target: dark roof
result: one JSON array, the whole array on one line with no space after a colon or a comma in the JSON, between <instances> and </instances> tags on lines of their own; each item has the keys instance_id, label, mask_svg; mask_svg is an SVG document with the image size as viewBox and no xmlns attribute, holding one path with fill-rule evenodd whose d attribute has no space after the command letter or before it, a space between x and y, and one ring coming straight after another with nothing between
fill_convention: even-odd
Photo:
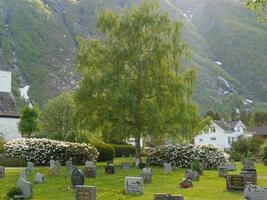
<instances>
[{"instance_id":1,"label":"dark roof","mask_svg":"<svg viewBox=\"0 0 267 200\"><path fill-rule=\"evenodd\" d=\"M17 108L15 100L11 93L4 92L0 92L0 117L8 117L15 118L19 117L18 108Z\"/></svg>"},{"instance_id":2,"label":"dark roof","mask_svg":"<svg viewBox=\"0 0 267 200\"><path fill-rule=\"evenodd\" d=\"M259 127L255 127L248 130L251 132L253 132L253 135L257 135L262 136L267 135L267 126L257 126Z\"/></svg>"},{"instance_id":3,"label":"dark roof","mask_svg":"<svg viewBox=\"0 0 267 200\"><path fill-rule=\"evenodd\" d=\"M217 120L212 121L217 125L223 129L227 131L233 131L236 126L237 125L239 121L231 121Z\"/></svg>"}]
</instances>

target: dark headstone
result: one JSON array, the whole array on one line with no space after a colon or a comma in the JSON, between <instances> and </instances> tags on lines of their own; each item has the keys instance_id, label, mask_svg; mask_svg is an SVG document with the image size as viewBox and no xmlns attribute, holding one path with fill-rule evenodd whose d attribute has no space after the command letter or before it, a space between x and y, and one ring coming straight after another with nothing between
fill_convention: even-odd
<instances>
[{"instance_id":1,"label":"dark headstone","mask_svg":"<svg viewBox=\"0 0 267 200\"><path fill-rule=\"evenodd\" d=\"M0 178L4 178L5 176L5 168L2 166L0 166Z\"/></svg>"},{"instance_id":2,"label":"dark headstone","mask_svg":"<svg viewBox=\"0 0 267 200\"><path fill-rule=\"evenodd\" d=\"M84 173L85 177L90 178L96 178L96 168L94 167L95 168L91 167L85 167L84 169Z\"/></svg>"},{"instance_id":3,"label":"dark headstone","mask_svg":"<svg viewBox=\"0 0 267 200\"><path fill-rule=\"evenodd\" d=\"M245 183L250 183L256 185L257 181L257 178L256 169L242 169L240 175L242 175L244 178Z\"/></svg>"},{"instance_id":4,"label":"dark headstone","mask_svg":"<svg viewBox=\"0 0 267 200\"><path fill-rule=\"evenodd\" d=\"M185 179L180 183L180 187L183 189L185 189L193 187L193 184L191 180L189 179Z\"/></svg>"},{"instance_id":5,"label":"dark headstone","mask_svg":"<svg viewBox=\"0 0 267 200\"><path fill-rule=\"evenodd\" d=\"M154 200L184 200L183 196L177 195L163 194L155 194L154 196Z\"/></svg>"},{"instance_id":6,"label":"dark headstone","mask_svg":"<svg viewBox=\"0 0 267 200\"><path fill-rule=\"evenodd\" d=\"M115 168L113 163L111 162L107 162L107 165L105 167L105 173L110 174L115 174Z\"/></svg>"},{"instance_id":7,"label":"dark headstone","mask_svg":"<svg viewBox=\"0 0 267 200\"><path fill-rule=\"evenodd\" d=\"M242 190L244 189L245 185L244 177L241 175L227 175L226 178L227 190L229 191L238 190Z\"/></svg>"},{"instance_id":8,"label":"dark headstone","mask_svg":"<svg viewBox=\"0 0 267 200\"><path fill-rule=\"evenodd\" d=\"M75 187L75 200L96 200L96 187L94 186L84 186L78 185L76 186Z\"/></svg>"},{"instance_id":9,"label":"dark headstone","mask_svg":"<svg viewBox=\"0 0 267 200\"><path fill-rule=\"evenodd\" d=\"M80 170L76 168L75 167L72 171L71 177L71 181L74 188L76 185L84 185L84 173Z\"/></svg>"},{"instance_id":10,"label":"dark headstone","mask_svg":"<svg viewBox=\"0 0 267 200\"><path fill-rule=\"evenodd\" d=\"M243 160L242 163L244 169L248 169L255 168L254 161L252 160L245 159L247 160Z\"/></svg>"}]
</instances>

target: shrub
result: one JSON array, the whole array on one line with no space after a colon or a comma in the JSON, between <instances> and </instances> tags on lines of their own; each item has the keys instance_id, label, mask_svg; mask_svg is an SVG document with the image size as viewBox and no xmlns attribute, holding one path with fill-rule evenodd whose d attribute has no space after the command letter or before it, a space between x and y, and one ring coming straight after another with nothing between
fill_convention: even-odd
<instances>
[{"instance_id":1,"label":"shrub","mask_svg":"<svg viewBox=\"0 0 267 200\"><path fill-rule=\"evenodd\" d=\"M0 153L4 153L4 146L5 142L2 140L0 140Z\"/></svg>"},{"instance_id":2,"label":"shrub","mask_svg":"<svg viewBox=\"0 0 267 200\"><path fill-rule=\"evenodd\" d=\"M8 191L6 195L6 199L9 200L10 199L14 199L14 196L17 195L22 195L22 191L20 189L13 186L14 187L11 187Z\"/></svg>"},{"instance_id":3,"label":"shrub","mask_svg":"<svg viewBox=\"0 0 267 200\"><path fill-rule=\"evenodd\" d=\"M165 161L170 163L175 167L182 167L189 168L192 162L195 161L199 162L199 163L203 162L207 162L208 166L208 168L216 168L223 164L229 159L229 155L224 152L221 148L211 145L207 145L195 146L191 144L177 144L175 145L166 145L156 148L148 155L147 162L152 165L156 165L158 166L162 165L164 160Z\"/></svg>"},{"instance_id":4,"label":"shrub","mask_svg":"<svg viewBox=\"0 0 267 200\"><path fill-rule=\"evenodd\" d=\"M263 160L267 159L267 142L266 142L262 145L261 150L261 156L262 160Z\"/></svg>"},{"instance_id":5,"label":"shrub","mask_svg":"<svg viewBox=\"0 0 267 200\"><path fill-rule=\"evenodd\" d=\"M204 173L203 172L202 168L201 167L199 162L197 161L193 161L191 165L191 169L198 172L200 174Z\"/></svg>"},{"instance_id":6,"label":"shrub","mask_svg":"<svg viewBox=\"0 0 267 200\"><path fill-rule=\"evenodd\" d=\"M131 155L135 155L135 147L132 145L113 145L113 146L115 150L115 157L120 157L124 156L129 157Z\"/></svg>"},{"instance_id":7,"label":"shrub","mask_svg":"<svg viewBox=\"0 0 267 200\"><path fill-rule=\"evenodd\" d=\"M27 165L27 161L25 159L21 158L9 158L5 157L4 159L0 160L0 166L11 167L25 167Z\"/></svg>"},{"instance_id":8,"label":"shrub","mask_svg":"<svg viewBox=\"0 0 267 200\"><path fill-rule=\"evenodd\" d=\"M44 139L31 139L21 138L5 143L5 149L7 156L12 158L17 157L25 159L26 161L30 161L37 165L47 165L51 159L59 160L62 164L63 163L71 158L75 164L83 164L87 160L96 160L99 154L95 148L91 146L84 143L75 143L58 141L54 140Z\"/></svg>"},{"instance_id":9,"label":"shrub","mask_svg":"<svg viewBox=\"0 0 267 200\"><path fill-rule=\"evenodd\" d=\"M111 144L107 144L99 142L95 142L91 144L96 148L99 153L98 161L113 161L114 157L115 157L115 153L114 148Z\"/></svg>"}]
</instances>

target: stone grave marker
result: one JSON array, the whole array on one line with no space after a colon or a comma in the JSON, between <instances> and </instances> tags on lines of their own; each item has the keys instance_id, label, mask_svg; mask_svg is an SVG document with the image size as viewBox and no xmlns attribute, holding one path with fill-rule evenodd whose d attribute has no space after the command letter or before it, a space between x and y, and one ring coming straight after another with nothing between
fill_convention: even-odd
<instances>
[{"instance_id":1,"label":"stone grave marker","mask_svg":"<svg viewBox=\"0 0 267 200\"><path fill-rule=\"evenodd\" d=\"M115 168L113 163L111 162L107 162L107 165L105 167L105 173L110 174L115 174Z\"/></svg>"},{"instance_id":2,"label":"stone grave marker","mask_svg":"<svg viewBox=\"0 0 267 200\"><path fill-rule=\"evenodd\" d=\"M263 163L265 167L266 165L267 167L267 159L264 159Z\"/></svg>"},{"instance_id":3,"label":"stone grave marker","mask_svg":"<svg viewBox=\"0 0 267 200\"><path fill-rule=\"evenodd\" d=\"M0 178L4 178L5 176L5 168L2 166L0 166Z\"/></svg>"},{"instance_id":4,"label":"stone grave marker","mask_svg":"<svg viewBox=\"0 0 267 200\"><path fill-rule=\"evenodd\" d=\"M22 192L23 197L26 198L31 198L33 193L32 190L32 183L21 178L17 181L16 186L16 187L20 189Z\"/></svg>"},{"instance_id":5,"label":"stone grave marker","mask_svg":"<svg viewBox=\"0 0 267 200\"><path fill-rule=\"evenodd\" d=\"M84 173L80 170L76 168L75 167L72 171L71 176L71 181L74 188L76 185L84 185Z\"/></svg>"},{"instance_id":6,"label":"stone grave marker","mask_svg":"<svg viewBox=\"0 0 267 200\"><path fill-rule=\"evenodd\" d=\"M93 168L96 167L96 166L93 161L86 161L85 164L86 168L87 167Z\"/></svg>"},{"instance_id":7,"label":"stone grave marker","mask_svg":"<svg viewBox=\"0 0 267 200\"><path fill-rule=\"evenodd\" d=\"M200 174L196 171L190 170L192 169L187 169L185 172L185 179L189 180L188 179L195 181L199 181Z\"/></svg>"},{"instance_id":8,"label":"stone grave marker","mask_svg":"<svg viewBox=\"0 0 267 200\"><path fill-rule=\"evenodd\" d=\"M125 170L129 170L130 168L130 163L128 162L122 162L122 169Z\"/></svg>"},{"instance_id":9,"label":"stone grave marker","mask_svg":"<svg viewBox=\"0 0 267 200\"><path fill-rule=\"evenodd\" d=\"M28 176L27 169L24 169L20 174L20 178L25 179L23 180L27 180L27 174Z\"/></svg>"},{"instance_id":10,"label":"stone grave marker","mask_svg":"<svg viewBox=\"0 0 267 200\"><path fill-rule=\"evenodd\" d=\"M144 183L151 183L152 181L152 173L151 168L143 168L140 175L143 179Z\"/></svg>"},{"instance_id":11,"label":"stone grave marker","mask_svg":"<svg viewBox=\"0 0 267 200\"><path fill-rule=\"evenodd\" d=\"M179 195L175 195L165 194L156 193L155 195L154 193L154 200L184 200L183 196Z\"/></svg>"},{"instance_id":12,"label":"stone grave marker","mask_svg":"<svg viewBox=\"0 0 267 200\"><path fill-rule=\"evenodd\" d=\"M143 178L141 177L125 177L125 194L128 195L142 195L144 191L144 187Z\"/></svg>"},{"instance_id":13,"label":"stone grave marker","mask_svg":"<svg viewBox=\"0 0 267 200\"><path fill-rule=\"evenodd\" d=\"M84 176L88 178L96 178L96 167L85 167L84 170Z\"/></svg>"},{"instance_id":14,"label":"stone grave marker","mask_svg":"<svg viewBox=\"0 0 267 200\"><path fill-rule=\"evenodd\" d=\"M202 162L201 163L201 167L203 170L207 170L208 168L208 163L204 161Z\"/></svg>"},{"instance_id":15,"label":"stone grave marker","mask_svg":"<svg viewBox=\"0 0 267 200\"><path fill-rule=\"evenodd\" d=\"M193 183L192 183L191 179L187 179L185 177L181 183L180 182L180 187L183 189L185 189L193 187Z\"/></svg>"},{"instance_id":16,"label":"stone grave marker","mask_svg":"<svg viewBox=\"0 0 267 200\"><path fill-rule=\"evenodd\" d=\"M139 165L141 162L141 160L137 158L136 158L135 162L135 166L138 167L139 167Z\"/></svg>"},{"instance_id":17,"label":"stone grave marker","mask_svg":"<svg viewBox=\"0 0 267 200\"><path fill-rule=\"evenodd\" d=\"M49 164L50 162L50 171L52 175L57 176L60 174L60 162L59 161L51 160L50 160Z\"/></svg>"},{"instance_id":18,"label":"stone grave marker","mask_svg":"<svg viewBox=\"0 0 267 200\"><path fill-rule=\"evenodd\" d=\"M225 166L221 166L219 167L218 168L218 176L222 177L226 177L228 173L228 171L226 167Z\"/></svg>"},{"instance_id":19,"label":"stone grave marker","mask_svg":"<svg viewBox=\"0 0 267 200\"><path fill-rule=\"evenodd\" d=\"M75 187L75 200L96 200L96 187L94 186L84 186L78 185L76 186Z\"/></svg>"},{"instance_id":20,"label":"stone grave marker","mask_svg":"<svg viewBox=\"0 0 267 200\"><path fill-rule=\"evenodd\" d=\"M68 161L66 161L66 168L70 171L72 171L73 167L72 161L70 160Z\"/></svg>"},{"instance_id":21,"label":"stone grave marker","mask_svg":"<svg viewBox=\"0 0 267 200\"><path fill-rule=\"evenodd\" d=\"M172 168L171 163L164 163L164 172L167 173L171 173L172 172Z\"/></svg>"},{"instance_id":22,"label":"stone grave marker","mask_svg":"<svg viewBox=\"0 0 267 200\"><path fill-rule=\"evenodd\" d=\"M50 169L53 169L55 166L56 161L55 160L51 160L49 161L50 167Z\"/></svg>"},{"instance_id":23,"label":"stone grave marker","mask_svg":"<svg viewBox=\"0 0 267 200\"><path fill-rule=\"evenodd\" d=\"M267 188L258 187L254 185L250 184L247 184L244 190L244 199L249 200L267 200Z\"/></svg>"},{"instance_id":24,"label":"stone grave marker","mask_svg":"<svg viewBox=\"0 0 267 200\"><path fill-rule=\"evenodd\" d=\"M254 163L254 161L252 160L246 160L248 159L244 160L243 159L242 164L244 169L246 169L255 168Z\"/></svg>"},{"instance_id":25,"label":"stone grave marker","mask_svg":"<svg viewBox=\"0 0 267 200\"><path fill-rule=\"evenodd\" d=\"M256 170L254 169L242 169L240 175L242 175L244 178L244 182L246 183L250 183L256 185L257 181L257 177Z\"/></svg>"},{"instance_id":26,"label":"stone grave marker","mask_svg":"<svg viewBox=\"0 0 267 200\"><path fill-rule=\"evenodd\" d=\"M28 173L32 172L33 168L34 168L34 164L31 162L27 162L27 169L26 167L27 172L30 172Z\"/></svg>"},{"instance_id":27,"label":"stone grave marker","mask_svg":"<svg viewBox=\"0 0 267 200\"><path fill-rule=\"evenodd\" d=\"M38 172L37 171L35 178L35 183L40 184L44 183L44 175Z\"/></svg>"},{"instance_id":28,"label":"stone grave marker","mask_svg":"<svg viewBox=\"0 0 267 200\"><path fill-rule=\"evenodd\" d=\"M229 171L236 171L236 166L235 162L227 162L225 165L225 166L228 172Z\"/></svg>"},{"instance_id":29,"label":"stone grave marker","mask_svg":"<svg viewBox=\"0 0 267 200\"><path fill-rule=\"evenodd\" d=\"M244 177L241 175L227 175L226 177L226 181L227 189L228 191L239 190L244 190L245 186Z\"/></svg>"}]
</instances>

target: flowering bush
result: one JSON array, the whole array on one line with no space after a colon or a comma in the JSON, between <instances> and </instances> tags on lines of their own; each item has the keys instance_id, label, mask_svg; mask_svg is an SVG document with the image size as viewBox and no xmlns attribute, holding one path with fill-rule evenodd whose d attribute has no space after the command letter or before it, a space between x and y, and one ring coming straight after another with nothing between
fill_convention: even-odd
<instances>
[{"instance_id":1,"label":"flowering bush","mask_svg":"<svg viewBox=\"0 0 267 200\"><path fill-rule=\"evenodd\" d=\"M21 138L5 143L5 151L8 157L19 157L32 162L37 165L47 165L51 159L58 160L63 163L71 158L74 164L83 164L87 160L96 160L99 154L97 150L93 147L84 143L81 144L79 143L64 142L60 141L45 139L29 139Z\"/></svg>"},{"instance_id":2,"label":"flowering bush","mask_svg":"<svg viewBox=\"0 0 267 200\"><path fill-rule=\"evenodd\" d=\"M163 162L168 162L172 164L172 166L177 167L183 167L187 168L190 167L191 163L194 161L202 162L206 162L208 164L208 168L216 168L225 163L229 159L229 155L224 152L224 150L218 147L211 145L205 145L197 146L190 144L177 144L175 145L165 145L154 149L148 156L147 160L149 164L154 165L158 165L158 166L163 164Z\"/></svg>"}]
</instances>

